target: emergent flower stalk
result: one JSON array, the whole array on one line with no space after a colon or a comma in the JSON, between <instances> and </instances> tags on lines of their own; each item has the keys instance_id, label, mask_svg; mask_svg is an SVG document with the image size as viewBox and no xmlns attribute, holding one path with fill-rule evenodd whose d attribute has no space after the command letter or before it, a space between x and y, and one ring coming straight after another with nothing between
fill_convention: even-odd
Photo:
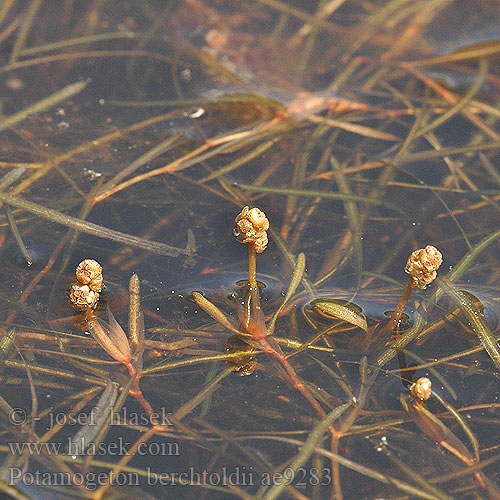
<instances>
[{"instance_id":1,"label":"emergent flower stalk","mask_svg":"<svg viewBox=\"0 0 500 500\"><path fill-rule=\"evenodd\" d=\"M412 291L415 286L424 289L437 277L437 270L440 266L442 262L442 255L434 246L428 245L425 248L416 250L409 257L404 271L410 275L410 279L403 293L400 298L399 302L389 321L386 326L386 330L393 331L399 324L403 311Z\"/></svg>"}]
</instances>

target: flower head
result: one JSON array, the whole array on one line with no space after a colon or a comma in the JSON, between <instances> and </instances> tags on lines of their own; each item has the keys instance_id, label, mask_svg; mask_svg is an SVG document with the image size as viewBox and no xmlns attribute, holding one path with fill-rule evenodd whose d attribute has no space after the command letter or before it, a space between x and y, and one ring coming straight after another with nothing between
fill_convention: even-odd
<instances>
[{"instance_id":1,"label":"flower head","mask_svg":"<svg viewBox=\"0 0 500 500\"><path fill-rule=\"evenodd\" d=\"M434 246L428 245L423 249L418 249L411 254L408 260L404 271L409 274L415 281L417 286L423 289L435 279L437 275L437 270L440 266L442 262L442 255Z\"/></svg>"},{"instance_id":2,"label":"flower head","mask_svg":"<svg viewBox=\"0 0 500 500\"><path fill-rule=\"evenodd\" d=\"M414 383L410 387L410 393L413 398L422 401L428 400L430 397L432 392L431 389L432 384L430 379L426 377L421 377Z\"/></svg>"},{"instance_id":3,"label":"flower head","mask_svg":"<svg viewBox=\"0 0 500 500\"><path fill-rule=\"evenodd\" d=\"M69 293L69 298L73 307L77 310L82 311L92 308L96 308L99 298L99 293L90 289L88 285L84 285L80 283L76 283L71 286Z\"/></svg>"},{"instance_id":4,"label":"flower head","mask_svg":"<svg viewBox=\"0 0 500 500\"><path fill-rule=\"evenodd\" d=\"M83 285L88 285L90 289L96 292L101 292L103 287L102 267L98 262L92 259L86 259L80 263L76 269L76 277L77 281Z\"/></svg>"},{"instance_id":5,"label":"flower head","mask_svg":"<svg viewBox=\"0 0 500 500\"><path fill-rule=\"evenodd\" d=\"M268 243L267 233L266 232L269 227L269 222L265 214L258 208L249 209L246 205L235 220L237 225L238 241L244 243L248 243L254 246L256 252L261 253L265 250Z\"/></svg>"}]
</instances>

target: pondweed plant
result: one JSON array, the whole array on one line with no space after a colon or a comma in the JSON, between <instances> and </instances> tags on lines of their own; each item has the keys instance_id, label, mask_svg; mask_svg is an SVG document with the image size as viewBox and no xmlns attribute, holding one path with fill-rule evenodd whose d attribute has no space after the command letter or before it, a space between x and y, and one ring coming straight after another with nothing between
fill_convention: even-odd
<instances>
[{"instance_id":1,"label":"pondweed plant","mask_svg":"<svg viewBox=\"0 0 500 500\"><path fill-rule=\"evenodd\" d=\"M403 312L413 289L416 285L419 288L424 289L437 278L437 271L442 262L442 255L434 246L428 245L424 248L415 250L409 257L404 271L411 276L400 298L396 308L391 315L389 321L380 327L377 326L375 336L383 339L386 337L399 326Z\"/></svg>"},{"instance_id":2,"label":"pondweed plant","mask_svg":"<svg viewBox=\"0 0 500 500\"><path fill-rule=\"evenodd\" d=\"M365 319L361 316L360 311L354 311L354 304L349 307L341 307L334 302L323 299L317 299L310 303L319 308L322 313L330 313L339 319L359 327L363 330L352 338L349 343L350 347L360 349L366 355L373 345L383 345L391 340L392 335L398 337L400 333L400 326L404 309L415 286L424 289L436 279L438 269L442 262L442 255L435 247L428 245L424 248L415 250L409 257L404 271L411 276L400 297L395 310L391 313L388 321L378 321L369 328Z\"/></svg>"},{"instance_id":3,"label":"pondweed plant","mask_svg":"<svg viewBox=\"0 0 500 500\"><path fill-rule=\"evenodd\" d=\"M326 413L315 398L303 383L277 343L270 337L273 333L276 319L297 287L302 277L305 267L305 258L302 253L297 260L297 265L284 301L272 318L268 326L266 324L260 302L260 295L256 277L256 255L263 252L266 248L268 241L266 232L269 227L269 221L261 209L245 206L235 220L237 228L234 232L239 242L248 244L248 281L243 298L238 308L239 326L234 325L230 319L215 305L198 292L193 292L192 295L197 304L206 311L209 315L238 336L251 347L256 348L272 356L281 363L286 372L293 387L301 393L311 404L320 416L324 417Z\"/></svg>"},{"instance_id":4,"label":"pondweed plant","mask_svg":"<svg viewBox=\"0 0 500 500\"><path fill-rule=\"evenodd\" d=\"M143 364L143 355L145 347L144 336L144 320L139 308L139 280L136 274L131 277L129 286L130 292L129 323L129 339L122 328L116 320L110 309L107 310L108 316L108 322L98 317L89 321L89 329L93 337L98 343L112 358L125 366L134 381L129 392L141 405L145 410L150 418L152 424L158 424L157 419L149 402L145 399L139 386L139 381ZM102 285L102 275L93 276L94 261L89 264L88 260L82 262L77 269L77 277L82 281L87 281L87 277L92 276L88 281L96 287ZM83 266L87 268L85 273Z\"/></svg>"},{"instance_id":5,"label":"pondweed plant","mask_svg":"<svg viewBox=\"0 0 500 500\"><path fill-rule=\"evenodd\" d=\"M421 431L433 441L455 456L469 467L478 466L480 462L478 442L465 420L450 404L446 402L438 395L434 395L447 411L470 440L475 453L471 453L465 445L447 425L426 408L426 403L433 393L431 380L426 377L421 377L409 387L410 397L401 396L400 400L404 408L411 416ZM480 487L485 489L493 500L500 499L500 489L480 470L473 473Z\"/></svg>"}]
</instances>

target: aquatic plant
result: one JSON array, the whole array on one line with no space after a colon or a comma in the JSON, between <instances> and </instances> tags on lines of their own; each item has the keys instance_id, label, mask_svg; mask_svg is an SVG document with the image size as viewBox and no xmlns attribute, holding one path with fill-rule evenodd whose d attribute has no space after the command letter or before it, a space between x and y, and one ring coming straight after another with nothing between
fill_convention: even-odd
<instances>
[{"instance_id":1,"label":"aquatic plant","mask_svg":"<svg viewBox=\"0 0 500 500\"><path fill-rule=\"evenodd\" d=\"M266 232L269 228L269 221L263 212L258 208L249 209L246 205L237 216L235 220L237 227L234 233L240 243L248 244L248 284L242 304L243 308L238 308L240 320L242 324L243 334L249 334L257 339L267 336L268 332L264 323L263 314L260 304L260 296L256 276L256 254L261 253L266 249L268 242L267 234Z\"/></svg>"},{"instance_id":2,"label":"aquatic plant","mask_svg":"<svg viewBox=\"0 0 500 500\"><path fill-rule=\"evenodd\" d=\"M235 219L238 229L235 234L240 242L248 244L249 255L248 262L248 282L238 312L240 324L237 328L218 308L198 292L193 292L192 296L198 305L225 327L242 338L249 346L255 347L272 356L281 363L287 374L291 383L311 404L321 417L327 415L322 407L300 379L296 372L279 346L274 340L266 338L272 334L275 318L271 324L272 329L268 329L264 320L264 315L260 303L260 296L256 278L256 254L264 251L267 245L267 238L266 231L269 227L269 222L264 213L257 208L249 209L246 205ZM297 266L285 300L292 295L299 282L305 268L305 258L302 254L298 260Z\"/></svg>"},{"instance_id":3,"label":"aquatic plant","mask_svg":"<svg viewBox=\"0 0 500 500\"><path fill-rule=\"evenodd\" d=\"M88 325L91 333L101 347L114 359L125 366L133 380L133 385L129 392L143 407L151 419L151 424L157 424L157 419L149 402L145 399L139 386L139 382L141 375L143 355L145 347L144 336L144 323L142 314L139 309L138 288L138 275L132 275L130 282L131 289L136 290L135 296L131 300L129 316L129 322L131 339L128 338L123 329L116 320L110 309L108 308L108 318L107 322L98 317ZM95 264L86 262L84 269L96 270ZM96 278L97 283L102 283L102 277L99 273ZM90 276L94 276L94 272L90 272ZM82 268L78 271L82 274Z\"/></svg>"},{"instance_id":4,"label":"aquatic plant","mask_svg":"<svg viewBox=\"0 0 500 500\"><path fill-rule=\"evenodd\" d=\"M427 408L425 404L433 394L431 388L432 384L430 379L426 377L420 377L409 389L411 399L409 403L402 395L400 399L404 408L412 417L414 421L424 434L443 448L455 456L469 467L473 468L475 477L480 487L485 489L490 497L495 500L500 498L500 489L480 470L475 470L480 463L479 453L476 439L468 425L455 409L436 394L434 395L457 422L469 439L474 449L474 456L468 449L459 437L446 425Z\"/></svg>"},{"instance_id":5,"label":"aquatic plant","mask_svg":"<svg viewBox=\"0 0 500 500\"><path fill-rule=\"evenodd\" d=\"M428 245L424 248L415 250L409 257L404 271L411 276L400 298L396 308L391 315L389 321L379 328L377 330L376 336L383 338L388 336L388 334L397 328L401 320L404 308L415 286L424 289L437 278L437 270L440 266L442 262L442 255L435 247Z\"/></svg>"}]
</instances>

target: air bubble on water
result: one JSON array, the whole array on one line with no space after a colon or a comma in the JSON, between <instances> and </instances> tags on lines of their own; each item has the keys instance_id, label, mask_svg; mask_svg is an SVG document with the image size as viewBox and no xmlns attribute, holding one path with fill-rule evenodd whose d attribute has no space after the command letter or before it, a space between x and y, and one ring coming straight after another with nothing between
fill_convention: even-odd
<instances>
[{"instance_id":1,"label":"air bubble on water","mask_svg":"<svg viewBox=\"0 0 500 500\"><path fill-rule=\"evenodd\" d=\"M192 118L196 118L200 117L205 114L205 110L201 107L198 108L193 112L189 115Z\"/></svg>"}]
</instances>

